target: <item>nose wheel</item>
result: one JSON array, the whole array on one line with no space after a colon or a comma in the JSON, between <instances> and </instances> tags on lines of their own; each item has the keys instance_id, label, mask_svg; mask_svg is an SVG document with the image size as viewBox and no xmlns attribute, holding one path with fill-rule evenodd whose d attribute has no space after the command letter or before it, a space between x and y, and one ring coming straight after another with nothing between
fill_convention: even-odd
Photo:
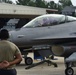
<instances>
[{"instance_id":1,"label":"nose wheel","mask_svg":"<svg viewBox=\"0 0 76 75\"><path fill-rule=\"evenodd\" d=\"M25 64L28 65L34 64L33 63L33 59L30 57L26 57L25 60Z\"/></svg>"},{"instance_id":2,"label":"nose wheel","mask_svg":"<svg viewBox=\"0 0 76 75\"><path fill-rule=\"evenodd\" d=\"M73 75L74 74L74 70L70 67L69 67L65 69L65 75Z\"/></svg>"}]
</instances>

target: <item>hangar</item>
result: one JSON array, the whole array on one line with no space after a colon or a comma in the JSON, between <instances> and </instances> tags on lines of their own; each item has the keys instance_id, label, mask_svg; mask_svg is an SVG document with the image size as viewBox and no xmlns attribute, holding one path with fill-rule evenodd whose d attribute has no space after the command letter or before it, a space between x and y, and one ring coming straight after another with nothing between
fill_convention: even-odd
<instances>
[{"instance_id":1,"label":"hangar","mask_svg":"<svg viewBox=\"0 0 76 75\"><path fill-rule=\"evenodd\" d=\"M27 6L20 5L12 4L4 3L0 3L0 28L3 28L1 27L8 25L12 25L13 23L13 26L14 24L16 28L20 28L21 27L32 19L40 15L51 13L56 13L59 11L55 9L52 9L42 8ZM11 19L12 19L10 23L9 20ZM14 23L15 20L16 23ZM17 20L18 22L19 23L16 22ZM8 24L7 25L7 23L8 23ZM12 24L11 24L11 23L12 23Z\"/></svg>"}]
</instances>

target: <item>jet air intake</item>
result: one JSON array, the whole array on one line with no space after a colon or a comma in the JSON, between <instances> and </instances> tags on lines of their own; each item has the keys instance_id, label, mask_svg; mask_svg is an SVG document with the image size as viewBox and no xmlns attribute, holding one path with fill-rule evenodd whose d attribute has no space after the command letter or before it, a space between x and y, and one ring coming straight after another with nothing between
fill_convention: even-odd
<instances>
[{"instance_id":1,"label":"jet air intake","mask_svg":"<svg viewBox=\"0 0 76 75\"><path fill-rule=\"evenodd\" d=\"M57 56L68 57L69 56L74 52L76 52L76 46L62 46L54 45L56 46L52 46L51 49L53 54Z\"/></svg>"}]
</instances>

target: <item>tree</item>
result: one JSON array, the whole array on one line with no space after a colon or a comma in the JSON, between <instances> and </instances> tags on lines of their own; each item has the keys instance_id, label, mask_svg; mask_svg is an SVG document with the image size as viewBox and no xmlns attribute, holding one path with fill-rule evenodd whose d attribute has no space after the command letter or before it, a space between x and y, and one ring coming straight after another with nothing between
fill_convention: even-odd
<instances>
[{"instance_id":1,"label":"tree","mask_svg":"<svg viewBox=\"0 0 76 75\"><path fill-rule=\"evenodd\" d=\"M46 6L46 1L44 0L19 0L15 2L19 5L23 5L32 6L45 8Z\"/></svg>"},{"instance_id":2,"label":"tree","mask_svg":"<svg viewBox=\"0 0 76 75\"><path fill-rule=\"evenodd\" d=\"M13 2L9 0L10 1L5 2L8 3L12 4Z\"/></svg>"},{"instance_id":3,"label":"tree","mask_svg":"<svg viewBox=\"0 0 76 75\"><path fill-rule=\"evenodd\" d=\"M55 9L57 9L57 5L54 1L50 1L49 3L48 1L48 8Z\"/></svg>"},{"instance_id":4,"label":"tree","mask_svg":"<svg viewBox=\"0 0 76 75\"><path fill-rule=\"evenodd\" d=\"M66 6L71 6L72 4L71 0L59 0L59 4L60 2L63 8Z\"/></svg>"},{"instance_id":5,"label":"tree","mask_svg":"<svg viewBox=\"0 0 76 75\"><path fill-rule=\"evenodd\" d=\"M10 0L0 0L0 2L3 2L12 4L13 2Z\"/></svg>"},{"instance_id":6,"label":"tree","mask_svg":"<svg viewBox=\"0 0 76 75\"><path fill-rule=\"evenodd\" d=\"M0 2L6 2L8 0L0 0Z\"/></svg>"},{"instance_id":7,"label":"tree","mask_svg":"<svg viewBox=\"0 0 76 75\"><path fill-rule=\"evenodd\" d=\"M46 1L44 0L37 0L35 1L36 7L39 7L46 8Z\"/></svg>"},{"instance_id":8,"label":"tree","mask_svg":"<svg viewBox=\"0 0 76 75\"><path fill-rule=\"evenodd\" d=\"M72 6L72 4L71 0L59 0L58 4L58 8L59 14L63 8L67 6Z\"/></svg>"},{"instance_id":9,"label":"tree","mask_svg":"<svg viewBox=\"0 0 76 75\"><path fill-rule=\"evenodd\" d=\"M36 6L35 2L31 0L28 5L29 6Z\"/></svg>"},{"instance_id":10,"label":"tree","mask_svg":"<svg viewBox=\"0 0 76 75\"><path fill-rule=\"evenodd\" d=\"M28 5L30 4L28 3L33 4L29 2L31 2L31 0L19 0L15 2L19 5Z\"/></svg>"}]
</instances>

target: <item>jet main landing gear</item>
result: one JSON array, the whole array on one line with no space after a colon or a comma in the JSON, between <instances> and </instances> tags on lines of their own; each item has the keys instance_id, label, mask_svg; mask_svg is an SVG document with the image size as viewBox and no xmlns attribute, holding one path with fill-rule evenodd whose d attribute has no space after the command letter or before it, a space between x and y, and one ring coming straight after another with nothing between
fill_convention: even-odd
<instances>
[{"instance_id":1,"label":"jet main landing gear","mask_svg":"<svg viewBox=\"0 0 76 75\"><path fill-rule=\"evenodd\" d=\"M74 74L74 70L70 67L69 67L65 69L65 75L73 75Z\"/></svg>"},{"instance_id":2,"label":"jet main landing gear","mask_svg":"<svg viewBox=\"0 0 76 75\"><path fill-rule=\"evenodd\" d=\"M74 75L74 70L70 67L72 67L72 62L70 63L66 63L65 75Z\"/></svg>"}]
</instances>

